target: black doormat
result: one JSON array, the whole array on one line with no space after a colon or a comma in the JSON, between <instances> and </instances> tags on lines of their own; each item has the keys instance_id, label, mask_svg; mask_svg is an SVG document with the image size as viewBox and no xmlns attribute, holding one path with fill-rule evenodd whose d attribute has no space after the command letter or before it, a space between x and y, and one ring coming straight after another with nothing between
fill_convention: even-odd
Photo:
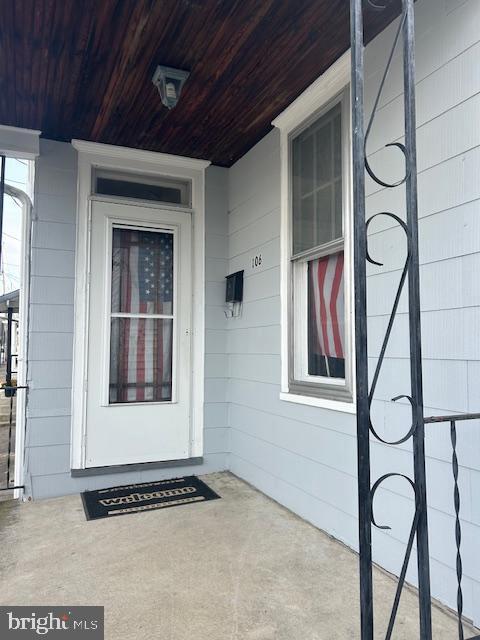
<instances>
[{"instance_id":1,"label":"black doormat","mask_svg":"<svg viewBox=\"0 0 480 640\"><path fill-rule=\"evenodd\" d=\"M195 475L162 481L128 485L99 490L82 492L81 496L87 520L102 518L177 506L184 504L202 502L221 498Z\"/></svg>"}]
</instances>

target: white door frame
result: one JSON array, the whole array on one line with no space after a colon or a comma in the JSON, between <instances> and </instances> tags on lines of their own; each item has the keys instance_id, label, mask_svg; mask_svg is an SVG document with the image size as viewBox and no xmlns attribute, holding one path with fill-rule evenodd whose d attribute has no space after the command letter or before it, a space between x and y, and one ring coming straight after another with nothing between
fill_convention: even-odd
<instances>
[{"instance_id":1,"label":"white door frame","mask_svg":"<svg viewBox=\"0 0 480 640\"><path fill-rule=\"evenodd\" d=\"M90 200L92 193L92 170L96 167L131 171L136 173L188 179L192 186L192 218L192 243L193 247L192 262L192 366L190 452L190 458L203 456L204 355L205 297L205 170L211 162L177 156L76 140L71 141L78 154L77 212L76 217L77 229L75 279L75 318L72 392L71 469L82 469L86 468L85 455L88 329L89 305L89 280L91 215ZM170 207L174 210L183 210L178 207ZM170 208L162 205L164 209Z\"/></svg>"}]
</instances>

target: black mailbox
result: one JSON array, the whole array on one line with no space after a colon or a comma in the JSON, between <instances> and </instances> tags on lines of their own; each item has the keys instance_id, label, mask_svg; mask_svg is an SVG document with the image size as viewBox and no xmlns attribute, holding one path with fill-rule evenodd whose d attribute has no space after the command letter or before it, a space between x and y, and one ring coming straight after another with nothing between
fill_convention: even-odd
<instances>
[{"instance_id":1,"label":"black mailbox","mask_svg":"<svg viewBox=\"0 0 480 640\"><path fill-rule=\"evenodd\" d=\"M244 270L231 274L226 277L226 302L230 302L233 303L238 302L242 302L243 298L243 278Z\"/></svg>"}]
</instances>

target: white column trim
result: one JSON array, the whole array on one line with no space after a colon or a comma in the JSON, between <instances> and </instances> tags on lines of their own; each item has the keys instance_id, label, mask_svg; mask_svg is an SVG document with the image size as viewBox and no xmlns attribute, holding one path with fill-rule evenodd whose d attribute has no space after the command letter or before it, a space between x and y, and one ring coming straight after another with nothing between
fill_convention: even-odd
<instances>
[{"instance_id":1,"label":"white column trim","mask_svg":"<svg viewBox=\"0 0 480 640\"><path fill-rule=\"evenodd\" d=\"M344 87L350 83L351 69L351 55L350 50L344 54L315 81L293 102L280 114L270 123L277 128L283 133L288 134L319 109L335 97Z\"/></svg>"},{"instance_id":2,"label":"white column trim","mask_svg":"<svg viewBox=\"0 0 480 640\"><path fill-rule=\"evenodd\" d=\"M145 163L149 164L153 167L163 167L167 166L170 170L176 167L183 169L200 170L206 169L211 163L208 161L180 156L155 152L119 146L73 139L71 144L80 154L86 154L92 158L108 158L113 161L118 160L127 160L130 170L134 170L134 163Z\"/></svg>"},{"instance_id":3,"label":"white column trim","mask_svg":"<svg viewBox=\"0 0 480 640\"><path fill-rule=\"evenodd\" d=\"M0 124L0 155L17 158L32 160L39 156L39 137L42 131L14 127Z\"/></svg>"},{"instance_id":4,"label":"white column trim","mask_svg":"<svg viewBox=\"0 0 480 640\"><path fill-rule=\"evenodd\" d=\"M17 387L28 387L28 346L30 299L30 270L31 262L30 258L31 244L32 204L29 196L21 190L6 183L5 193L20 200L22 207L21 251L20 272L19 315L20 321L19 325L20 331L18 350ZM18 389L17 395L15 451L14 486L22 486L25 482L25 473L24 460L25 456L26 410L28 389ZM15 489L14 498L23 498L24 489Z\"/></svg>"}]
</instances>

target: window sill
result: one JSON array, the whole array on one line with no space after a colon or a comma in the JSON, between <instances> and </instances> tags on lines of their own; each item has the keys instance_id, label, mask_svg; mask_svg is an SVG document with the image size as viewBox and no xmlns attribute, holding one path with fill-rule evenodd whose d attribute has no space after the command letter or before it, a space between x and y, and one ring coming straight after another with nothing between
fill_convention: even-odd
<instances>
[{"instance_id":1,"label":"window sill","mask_svg":"<svg viewBox=\"0 0 480 640\"><path fill-rule=\"evenodd\" d=\"M280 400L316 407L344 413L352 414L356 414L356 404L353 402L345 402L323 398L301 395L285 392L280 392Z\"/></svg>"}]
</instances>

